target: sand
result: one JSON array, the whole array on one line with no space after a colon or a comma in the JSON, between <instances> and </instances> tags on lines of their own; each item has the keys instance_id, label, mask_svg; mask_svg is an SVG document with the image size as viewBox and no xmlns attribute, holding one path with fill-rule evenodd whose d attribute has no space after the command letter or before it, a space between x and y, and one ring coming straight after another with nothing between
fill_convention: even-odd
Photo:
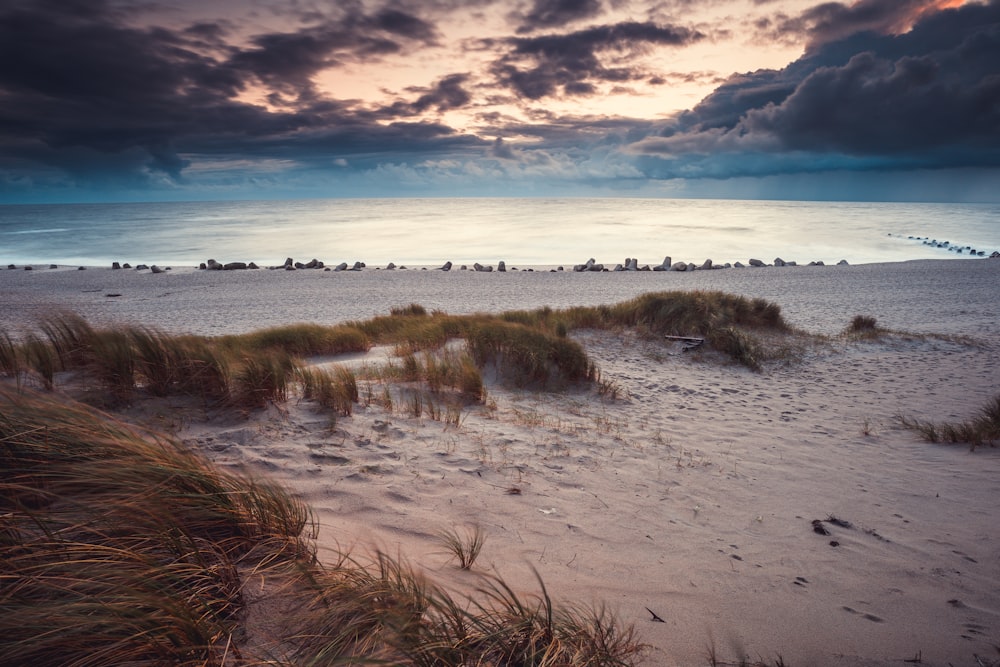
<instances>
[{"instance_id":1,"label":"sand","mask_svg":"<svg viewBox=\"0 0 1000 667\"><path fill-rule=\"evenodd\" d=\"M535 590L533 567L556 600L608 605L649 644L642 665L705 665L710 645L721 660L782 658L789 665L885 665L920 659L924 665L993 665L1000 657L1000 532L995 505L1000 493L1000 448L930 445L897 424L900 413L938 421L967 419L1000 390L1000 260L969 259L835 267L794 267L655 274L492 273L417 271L207 273L181 268L161 275L104 269L0 271L0 327L16 334L56 307L74 310L95 324L140 323L176 333L222 334L299 321L333 323L369 317L412 302L453 313L613 303L650 290L717 289L776 301L792 325L811 333L836 335L856 313L876 316L880 325L918 335L887 336L875 342L803 342L789 360L758 373L633 335L583 332L577 336L619 394L616 399L590 388L552 394L489 386L489 405L468 410L459 426L364 405L335 424L300 400L237 420L162 408L155 420L218 463L274 477L307 500L318 514L323 546L398 552L439 580L468 584L435 537L441 530L479 525L487 540L474 570L499 572L524 593ZM816 534L812 521L819 519L831 535Z\"/></svg>"}]
</instances>

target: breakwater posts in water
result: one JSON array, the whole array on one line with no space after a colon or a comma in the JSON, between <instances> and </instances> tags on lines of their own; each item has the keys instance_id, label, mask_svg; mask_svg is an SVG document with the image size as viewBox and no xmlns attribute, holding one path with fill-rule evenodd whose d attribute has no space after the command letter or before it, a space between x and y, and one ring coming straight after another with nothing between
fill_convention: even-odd
<instances>
[{"instance_id":1,"label":"breakwater posts in water","mask_svg":"<svg viewBox=\"0 0 1000 667\"><path fill-rule=\"evenodd\" d=\"M909 235L905 237L906 240L913 241L917 241L926 246L942 249L962 255L965 254L978 257L986 257L995 258L1000 257L1000 252L996 251L990 253L986 250L976 248L970 245L964 245L954 244L949 241ZM886 236L898 238L904 237L890 233Z\"/></svg>"}]
</instances>

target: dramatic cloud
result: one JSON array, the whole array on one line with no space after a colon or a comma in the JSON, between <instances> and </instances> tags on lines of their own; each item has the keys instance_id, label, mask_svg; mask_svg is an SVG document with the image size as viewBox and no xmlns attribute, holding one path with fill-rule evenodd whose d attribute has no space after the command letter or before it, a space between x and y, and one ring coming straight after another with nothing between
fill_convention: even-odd
<instances>
[{"instance_id":1,"label":"dramatic cloud","mask_svg":"<svg viewBox=\"0 0 1000 667\"><path fill-rule=\"evenodd\" d=\"M622 82L647 78L651 75L642 69L629 66L608 66L600 56L611 53L617 56L619 60L627 60L653 46L680 46L704 39L705 34L683 27L658 25L653 23L626 22L617 24L597 26L566 34L549 34L543 36L511 39L509 52L494 65L494 73L499 81L515 90L519 95L532 100L559 94L570 95L588 95L597 92L596 84L602 82Z\"/></svg>"},{"instance_id":2,"label":"dramatic cloud","mask_svg":"<svg viewBox=\"0 0 1000 667\"><path fill-rule=\"evenodd\" d=\"M647 164L647 168L661 176L672 173L724 177L759 173L763 170L778 173L817 168L911 169L1000 165L1000 2L930 14L902 35L883 35L866 32L827 45L780 71L763 71L735 77L656 137L647 137L630 147L637 153L662 159Z\"/></svg>"},{"instance_id":3,"label":"dramatic cloud","mask_svg":"<svg viewBox=\"0 0 1000 667\"><path fill-rule=\"evenodd\" d=\"M811 49L862 32L874 32L882 34L901 34L907 32L919 19L944 9L962 6L962 0L858 0L850 4L835 2L826 2L810 8L793 18L782 16L773 25L772 36L786 36L790 34L808 37Z\"/></svg>"},{"instance_id":4,"label":"dramatic cloud","mask_svg":"<svg viewBox=\"0 0 1000 667\"><path fill-rule=\"evenodd\" d=\"M598 0L535 0L533 6L523 18L523 22L517 29L517 33L529 33L535 30L557 28L562 27L571 22L595 17L601 14L603 10L602 3Z\"/></svg>"}]
</instances>

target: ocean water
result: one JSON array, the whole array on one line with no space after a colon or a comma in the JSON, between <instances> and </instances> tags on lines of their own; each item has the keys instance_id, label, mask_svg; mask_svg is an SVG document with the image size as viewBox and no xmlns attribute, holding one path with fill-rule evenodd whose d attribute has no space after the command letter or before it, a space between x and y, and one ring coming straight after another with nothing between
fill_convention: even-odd
<instances>
[{"instance_id":1,"label":"ocean water","mask_svg":"<svg viewBox=\"0 0 1000 667\"><path fill-rule=\"evenodd\" d=\"M316 257L329 265L362 261L370 267L383 265L432 266L506 262L508 266L568 266L593 258L611 267L633 256L642 264L660 265L664 258L700 264L707 258L719 263L756 259L835 263L843 258L852 264L970 256L923 243L923 237L989 253L1000 248L1000 205L865 203L647 199L352 199L281 201L0 206L0 264L109 265L113 261L190 267L211 258L221 262L254 261L263 266L281 264L287 256L303 262Z\"/></svg>"}]
</instances>

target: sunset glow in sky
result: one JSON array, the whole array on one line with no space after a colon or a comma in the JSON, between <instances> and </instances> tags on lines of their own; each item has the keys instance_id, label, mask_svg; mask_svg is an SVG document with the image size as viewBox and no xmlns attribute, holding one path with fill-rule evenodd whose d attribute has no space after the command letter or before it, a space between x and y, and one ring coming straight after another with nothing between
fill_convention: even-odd
<instances>
[{"instance_id":1,"label":"sunset glow in sky","mask_svg":"<svg viewBox=\"0 0 1000 667\"><path fill-rule=\"evenodd\" d=\"M966 201L1000 201L1000 0L525 0L518 2L483 0L6 0L0 7L0 203L348 196L648 196Z\"/></svg>"}]
</instances>

